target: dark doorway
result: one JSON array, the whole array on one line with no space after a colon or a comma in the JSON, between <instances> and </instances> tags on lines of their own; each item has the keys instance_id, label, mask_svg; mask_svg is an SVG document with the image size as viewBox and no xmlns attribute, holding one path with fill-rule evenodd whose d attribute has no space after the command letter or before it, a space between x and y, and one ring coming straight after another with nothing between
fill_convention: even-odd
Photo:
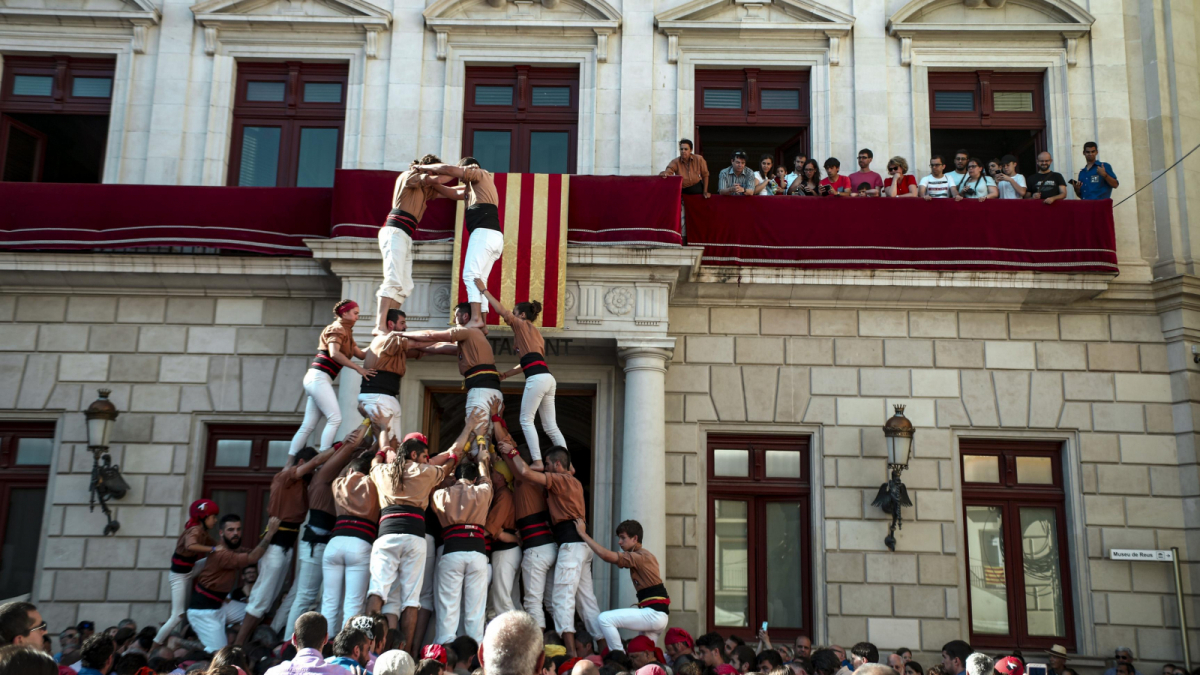
<instances>
[{"instance_id":1,"label":"dark doorway","mask_svg":"<svg viewBox=\"0 0 1200 675\"><path fill-rule=\"evenodd\" d=\"M566 439L576 477L583 485L588 515L592 514L593 494L593 478L592 473L593 453L595 392L588 390L568 390L560 387L556 392L555 405L557 423ZM458 387L427 387L423 431L428 438L431 452L441 452L449 449L463 428L465 414L466 392ZM518 422L523 388L507 388L503 390L505 409L503 416L510 432L518 444L524 443L524 435ZM551 445L538 418L535 422L539 435L539 442L543 455Z\"/></svg>"},{"instance_id":2,"label":"dark doorway","mask_svg":"<svg viewBox=\"0 0 1200 675\"><path fill-rule=\"evenodd\" d=\"M1036 172L1036 156L1042 147L1041 138L1044 132L1039 129L1030 130L1000 129L983 130L977 129L931 129L931 147L933 153L942 155L947 165L953 170L953 158L958 149L967 149L970 156L976 157L986 163L1010 154L1018 158L1018 172L1022 174L1031 174Z\"/></svg>"},{"instance_id":3,"label":"dark doorway","mask_svg":"<svg viewBox=\"0 0 1200 675\"><path fill-rule=\"evenodd\" d=\"M10 127L5 156L4 181L64 183L101 183L109 120L107 116L56 114L11 114L4 117L17 123Z\"/></svg>"},{"instance_id":4,"label":"dark doorway","mask_svg":"<svg viewBox=\"0 0 1200 675\"><path fill-rule=\"evenodd\" d=\"M730 166L732 153L737 150L744 150L748 157L747 168L752 171L758 171L762 155L772 156L775 166L784 165L790 172L793 155L804 151L806 130L793 127L748 127L712 126L700 128L697 144L697 152L705 157L710 171L709 191L715 194L718 190L719 176L720 171Z\"/></svg>"}]
</instances>

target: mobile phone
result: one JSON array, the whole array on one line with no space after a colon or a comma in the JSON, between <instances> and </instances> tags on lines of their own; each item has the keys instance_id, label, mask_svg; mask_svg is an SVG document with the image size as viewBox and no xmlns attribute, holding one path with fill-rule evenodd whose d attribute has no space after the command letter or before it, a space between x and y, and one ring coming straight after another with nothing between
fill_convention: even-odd
<instances>
[{"instance_id":1,"label":"mobile phone","mask_svg":"<svg viewBox=\"0 0 1200 675\"><path fill-rule=\"evenodd\" d=\"M766 632L768 628L768 623L767 621L763 621L761 627L762 632Z\"/></svg>"},{"instance_id":2,"label":"mobile phone","mask_svg":"<svg viewBox=\"0 0 1200 675\"><path fill-rule=\"evenodd\" d=\"M1047 664L1031 663L1026 663L1026 671L1027 675L1047 675Z\"/></svg>"}]
</instances>

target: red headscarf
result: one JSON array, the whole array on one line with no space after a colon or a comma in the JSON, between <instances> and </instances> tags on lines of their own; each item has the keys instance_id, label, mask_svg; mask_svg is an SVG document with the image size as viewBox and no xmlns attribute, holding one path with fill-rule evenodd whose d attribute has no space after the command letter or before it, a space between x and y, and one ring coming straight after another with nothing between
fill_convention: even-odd
<instances>
[{"instance_id":1,"label":"red headscarf","mask_svg":"<svg viewBox=\"0 0 1200 675\"><path fill-rule=\"evenodd\" d=\"M427 645L422 649L421 656L422 659L432 659L442 664L443 666L447 664L447 655L443 646L436 644L430 644L432 645Z\"/></svg>"},{"instance_id":2,"label":"red headscarf","mask_svg":"<svg viewBox=\"0 0 1200 675\"><path fill-rule=\"evenodd\" d=\"M667 646L678 643L684 643L690 648L694 648L694 641L691 635L684 629L676 627L672 627L667 630L664 642Z\"/></svg>"},{"instance_id":3,"label":"red headscarf","mask_svg":"<svg viewBox=\"0 0 1200 675\"><path fill-rule=\"evenodd\" d=\"M571 672L576 663L580 662L580 658L569 658L560 665L557 670L557 675L565 675Z\"/></svg>"},{"instance_id":4,"label":"red headscarf","mask_svg":"<svg viewBox=\"0 0 1200 675\"><path fill-rule=\"evenodd\" d=\"M643 635L639 635L626 643L626 652L630 654L638 652L650 651L654 653L659 663L665 663L665 657L662 651L657 648L653 640Z\"/></svg>"},{"instance_id":5,"label":"red headscarf","mask_svg":"<svg viewBox=\"0 0 1200 675\"><path fill-rule=\"evenodd\" d=\"M402 443L414 439L421 441L423 444L428 445L428 441L427 437L423 434L418 432L413 432L403 437Z\"/></svg>"},{"instance_id":6,"label":"red headscarf","mask_svg":"<svg viewBox=\"0 0 1200 675\"><path fill-rule=\"evenodd\" d=\"M185 525L185 529L202 524L204 519L209 516L218 515L219 509L216 503L208 499L200 499L193 502L189 508L189 519Z\"/></svg>"},{"instance_id":7,"label":"red headscarf","mask_svg":"<svg viewBox=\"0 0 1200 675\"><path fill-rule=\"evenodd\" d=\"M360 306L357 303L351 300L346 303L336 310L338 317L343 316L350 311Z\"/></svg>"}]
</instances>

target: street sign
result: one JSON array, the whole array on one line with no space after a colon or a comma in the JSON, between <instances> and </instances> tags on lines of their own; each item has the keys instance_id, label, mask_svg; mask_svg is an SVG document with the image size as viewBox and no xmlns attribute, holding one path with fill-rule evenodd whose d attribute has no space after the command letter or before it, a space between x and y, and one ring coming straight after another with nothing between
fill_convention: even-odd
<instances>
[{"instance_id":1,"label":"street sign","mask_svg":"<svg viewBox=\"0 0 1200 675\"><path fill-rule=\"evenodd\" d=\"M1157 562L1171 562L1176 559L1172 550L1143 550L1121 549L1110 549L1110 560L1144 561Z\"/></svg>"}]
</instances>

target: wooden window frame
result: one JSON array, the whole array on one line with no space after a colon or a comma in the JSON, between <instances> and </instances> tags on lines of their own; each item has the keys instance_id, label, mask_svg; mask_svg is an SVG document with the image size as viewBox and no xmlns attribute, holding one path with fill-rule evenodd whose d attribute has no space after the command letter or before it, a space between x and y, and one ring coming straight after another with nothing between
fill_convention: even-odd
<instances>
[{"instance_id":1,"label":"wooden window frame","mask_svg":"<svg viewBox=\"0 0 1200 675\"><path fill-rule=\"evenodd\" d=\"M348 91L348 64L281 62L238 62L227 185L238 186L243 138L242 130L247 126L281 127L279 159L276 172L276 187L295 187L299 171L300 133L303 128L323 127L339 129L335 165L340 169L345 138L345 122ZM308 83L341 83L341 103L317 103L303 101L304 87ZM250 101L247 97L250 81L258 82L271 81L285 83L284 101Z\"/></svg>"},{"instance_id":2,"label":"wooden window frame","mask_svg":"<svg viewBox=\"0 0 1200 675\"><path fill-rule=\"evenodd\" d=\"M13 489L43 488L48 490L48 479L52 464L38 465L15 465L18 442L23 438L40 438L53 440L55 433L55 422L0 422L0 545L4 544L11 505L11 493ZM36 550L28 553L36 555Z\"/></svg>"},{"instance_id":3,"label":"wooden window frame","mask_svg":"<svg viewBox=\"0 0 1200 675\"><path fill-rule=\"evenodd\" d=\"M961 129L978 128L1031 130L1036 129L1044 132L1046 125L1044 86L1044 72L1020 72L1014 73L980 70L972 72L930 72L928 87L930 123L930 129ZM994 108L994 94L998 91L1014 91L1031 92L1033 96L1033 112L997 112ZM974 111L937 111L935 95L940 91L969 91L973 93Z\"/></svg>"},{"instance_id":4,"label":"wooden window frame","mask_svg":"<svg viewBox=\"0 0 1200 675\"><path fill-rule=\"evenodd\" d=\"M717 434L707 438L707 522L706 543L708 552L706 601L708 612L706 632L737 635L749 642L756 638L761 622L766 620L767 584L767 561L759 547L766 537L765 504L780 501L800 504L801 534L800 551L811 552L811 439L807 436L769 436ZM748 501L748 578L762 581L749 590L748 626L743 628L714 625L715 607L715 502L720 499ZM811 555L800 555L799 560L799 578L805 626L797 628L771 625L771 636L781 640L792 640L799 635L811 636L814 628L814 615ZM714 475L713 450L718 449L750 449L749 475L745 478ZM783 450L800 453L800 479L765 478L765 454L767 450Z\"/></svg>"},{"instance_id":5,"label":"wooden window frame","mask_svg":"<svg viewBox=\"0 0 1200 675\"><path fill-rule=\"evenodd\" d=\"M242 546L249 547L256 545L267 524L261 520L261 509L255 509L257 505L265 504L269 498L271 482L281 467L266 467L269 441L291 440L297 431L295 425L208 424L204 460L202 496L211 499L214 490L245 490L247 494L247 512L238 514L243 520ZM249 465L244 467L215 467L218 440L250 440L252 444Z\"/></svg>"},{"instance_id":6,"label":"wooden window frame","mask_svg":"<svg viewBox=\"0 0 1200 675\"><path fill-rule=\"evenodd\" d=\"M34 162L32 182L42 182L48 139L45 134L17 120L6 115L0 114L0 181L3 181L8 153L8 142L13 128L17 128L22 132L37 138L36 158Z\"/></svg>"},{"instance_id":7,"label":"wooden window frame","mask_svg":"<svg viewBox=\"0 0 1200 675\"><path fill-rule=\"evenodd\" d=\"M748 125L771 126L803 126L807 130L810 124L810 78L808 70L773 71L754 68L737 70L712 70L696 69L695 74L695 126L733 126ZM799 110L771 110L762 108L762 93L763 89L799 89ZM704 92L705 88L742 90L742 109L709 109L704 107Z\"/></svg>"},{"instance_id":8,"label":"wooden window frame","mask_svg":"<svg viewBox=\"0 0 1200 675\"><path fill-rule=\"evenodd\" d=\"M962 440L960 444L959 470L962 477L963 521L965 529L967 508L971 506L995 506L1003 509L1005 550L1004 556L1010 632L1006 635L974 633L973 609L968 590L967 617L971 645L992 648L1046 649L1060 643L1072 652L1076 649L1075 623L1066 502L1062 446L1056 442ZM1062 581L1065 636L1029 636L1027 625L1019 511L1021 506L1049 507L1055 509L1060 571ZM1021 484L1017 482L1016 457L1046 457L1051 459L1053 485ZM995 456L1000 464L1000 483L966 482L965 459L969 455ZM969 554L963 557L965 564L969 565L971 541L964 541ZM967 583L970 584L970 571L966 569Z\"/></svg>"},{"instance_id":9,"label":"wooden window frame","mask_svg":"<svg viewBox=\"0 0 1200 675\"><path fill-rule=\"evenodd\" d=\"M535 67L527 65L502 67L467 66L465 79L462 148L464 157L474 155L473 136L474 131L511 131L510 164L505 170L488 168L497 172L528 172L530 167L530 135L536 131L566 131L568 135L568 174L577 172L577 152L579 117L579 68L553 67ZM532 90L534 86L569 87L569 106L533 106L532 101ZM511 105L475 105L475 89L479 86L513 86L513 100Z\"/></svg>"},{"instance_id":10,"label":"wooden window frame","mask_svg":"<svg viewBox=\"0 0 1200 675\"><path fill-rule=\"evenodd\" d=\"M115 58L81 58L66 56L38 57L18 56L5 56L4 61L3 77L0 81L0 111L8 113L42 113L110 115L112 103L112 87L108 97L76 97L71 94L73 79L78 76L87 77L107 77L115 80ZM14 96L11 92L16 75L49 76L53 77L51 96Z\"/></svg>"}]
</instances>

